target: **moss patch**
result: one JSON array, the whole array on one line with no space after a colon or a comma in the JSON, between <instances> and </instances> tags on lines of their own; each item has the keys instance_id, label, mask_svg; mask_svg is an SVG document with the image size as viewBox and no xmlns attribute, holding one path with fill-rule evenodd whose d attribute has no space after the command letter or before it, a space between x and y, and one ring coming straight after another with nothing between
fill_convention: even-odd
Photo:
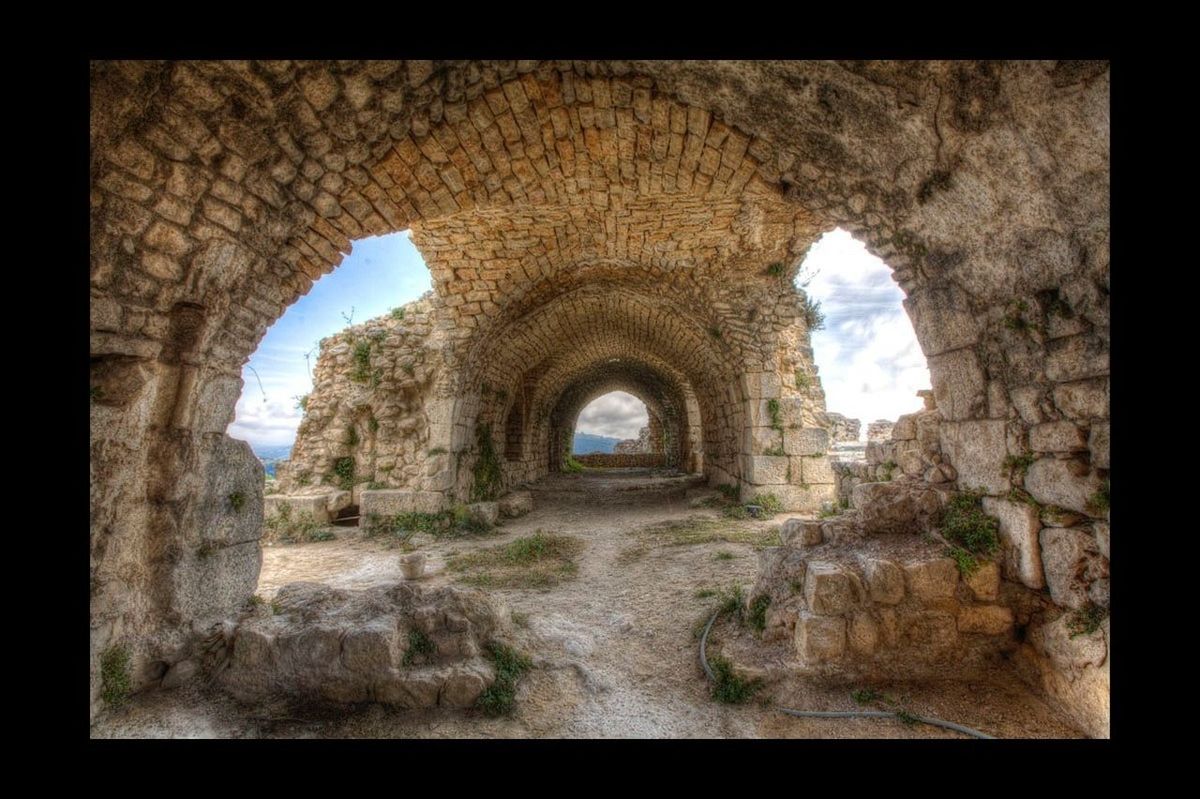
<instances>
[{"instance_id":1,"label":"moss patch","mask_svg":"<svg viewBox=\"0 0 1200 799\"><path fill-rule=\"evenodd\" d=\"M128 650L122 646L113 646L103 652L100 661L100 671L102 684L101 693L101 699L108 707L117 707L123 704L128 698L132 689L132 681L130 671L130 656Z\"/></svg>"}]
</instances>

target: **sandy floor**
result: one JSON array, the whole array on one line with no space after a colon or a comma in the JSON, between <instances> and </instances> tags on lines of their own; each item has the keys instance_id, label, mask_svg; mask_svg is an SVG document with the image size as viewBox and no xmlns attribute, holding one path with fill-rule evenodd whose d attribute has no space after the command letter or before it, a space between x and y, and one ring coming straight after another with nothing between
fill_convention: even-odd
<instances>
[{"instance_id":1,"label":"sandy floor","mask_svg":"<svg viewBox=\"0 0 1200 799\"><path fill-rule=\"evenodd\" d=\"M657 548L632 563L620 563L617 556L634 542L636 530L655 522L715 512L690 509L678 481L663 481L653 490L620 490L645 484L646 476L634 474L602 478L564 476L539 487L532 514L505 523L497 535L470 541L430 542L420 547L430 555L430 573L422 582L433 587L454 579L444 568L447 553L505 542L538 530L576 536L586 541L577 577L550 590L498 590L493 593L511 609L529 617L519 642L533 656L536 668L522 680L515 716L502 720L449 711L394 711L379 706L321 716L299 715L284 708L243 710L229 700L196 687L142 695L92 729L95 737L674 737L871 738L960 737L957 733L885 720L812 720L791 718L769 708L769 702L799 709L854 710L847 690L795 679L776 681L746 706L727 706L711 701L698 660L694 626L714 601L695 598L697 590L754 582L757 555L751 545L719 543ZM913 713L943 717L1000 737L1083 737L1008 672L1000 671L983 683L949 681L881 687ZM336 541L266 547L258 593L268 600L281 585L305 579L352 589L399 580L399 550L382 541L362 538L354 528L341 528ZM718 550L734 554L732 559L716 559Z\"/></svg>"}]
</instances>

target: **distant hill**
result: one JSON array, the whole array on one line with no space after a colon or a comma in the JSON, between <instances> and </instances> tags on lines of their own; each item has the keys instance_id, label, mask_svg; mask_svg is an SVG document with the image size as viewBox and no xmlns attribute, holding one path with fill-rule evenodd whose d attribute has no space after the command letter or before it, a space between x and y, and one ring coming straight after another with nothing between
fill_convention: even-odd
<instances>
[{"instance_id":1,"label":"distant hill","mask_svg":"<svg viewBox=\"0 0 1200 799\"><path fill-rule=\"evenodd\" d=\"M582 433L576 433L574 437L573 454L606 453L612 453L615 446L621 439Z\"/></svg>"},{"instance_id":2,"label":"distant hill","mask_svg":"<svg viewBox=\"0 0 1200 799\"><path fill-rule=\"evenodd\" d=\"M252 448L255 454L264 465L267 477L275 477L275 465L277 461L287 459L290 455L292 445L263 445Z\"/></svg>"}]
</instances>

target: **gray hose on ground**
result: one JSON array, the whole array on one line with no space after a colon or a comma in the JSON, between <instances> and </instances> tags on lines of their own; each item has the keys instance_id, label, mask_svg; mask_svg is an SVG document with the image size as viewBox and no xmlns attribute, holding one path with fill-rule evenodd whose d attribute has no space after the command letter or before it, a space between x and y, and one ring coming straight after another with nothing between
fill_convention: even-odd
<instances>
[{"instance_id":1,"label":"gray hose on ground","mask_svg":"<svg viewBox=\"0 0 1200 799\"><path fill-rule=\"evenodd\" d=\"M798 718L888 718L904 721L905 719L956 731L979 739L994 739L994 737L968 727L933 717L912 716L902 717L899 713L888 711L869 711L865 710L847 711L805 711L786 708L775 708L781 712ZM718 610L712 616L707 623L701 636L699 649L702 668L710 681L715 681L716 677L708 662L706 654L707 639L713 625L722 612Z\"/></svg>"}]
</instances>

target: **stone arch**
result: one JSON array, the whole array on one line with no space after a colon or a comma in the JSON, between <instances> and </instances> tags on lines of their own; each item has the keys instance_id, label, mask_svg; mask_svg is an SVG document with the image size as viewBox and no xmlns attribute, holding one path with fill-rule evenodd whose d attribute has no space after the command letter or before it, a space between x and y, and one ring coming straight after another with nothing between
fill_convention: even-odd
<instances>
[{"instance_id":1,"label":"stone arch","mask_svg":"<svg viewBox=\"0 0 1200 799\"><path fill-rule=\"evenodd\" d=\"M146 62L91 64L92 640L93 697L98 696L98 653L121 642L133 648L138 663L163 659L195 631L226 615L252 590L258 562L254 503L240 519L217 511L236 478L255 491L251 453L223 435L240 390L239 368L283 309L340 261L353 239L409 228L429 261L453 359L527 311L539 282L560 280L576 264L614 258L674 291L691 276L730 298L780 262L785 280L815 235L840 224L892 266L926 356L944 421L939 435L964 484L982 487L1001 501L1011 484L1002 460L1048 442L1035 428L1056 423L1087 447L1039 454L1023 487L1045 502L1074 501L1108 477L1108 65L1104 62L433 62ZM754 376L739 378L747 423L717 425L735 439L750 434L754 403L790 389ZM753 337L753 320L730 320L730 337ZM430 429L455 425L449 414L429 420ZM202 595L186 586L219 585Z\"/></svg>"}]
</instances>

